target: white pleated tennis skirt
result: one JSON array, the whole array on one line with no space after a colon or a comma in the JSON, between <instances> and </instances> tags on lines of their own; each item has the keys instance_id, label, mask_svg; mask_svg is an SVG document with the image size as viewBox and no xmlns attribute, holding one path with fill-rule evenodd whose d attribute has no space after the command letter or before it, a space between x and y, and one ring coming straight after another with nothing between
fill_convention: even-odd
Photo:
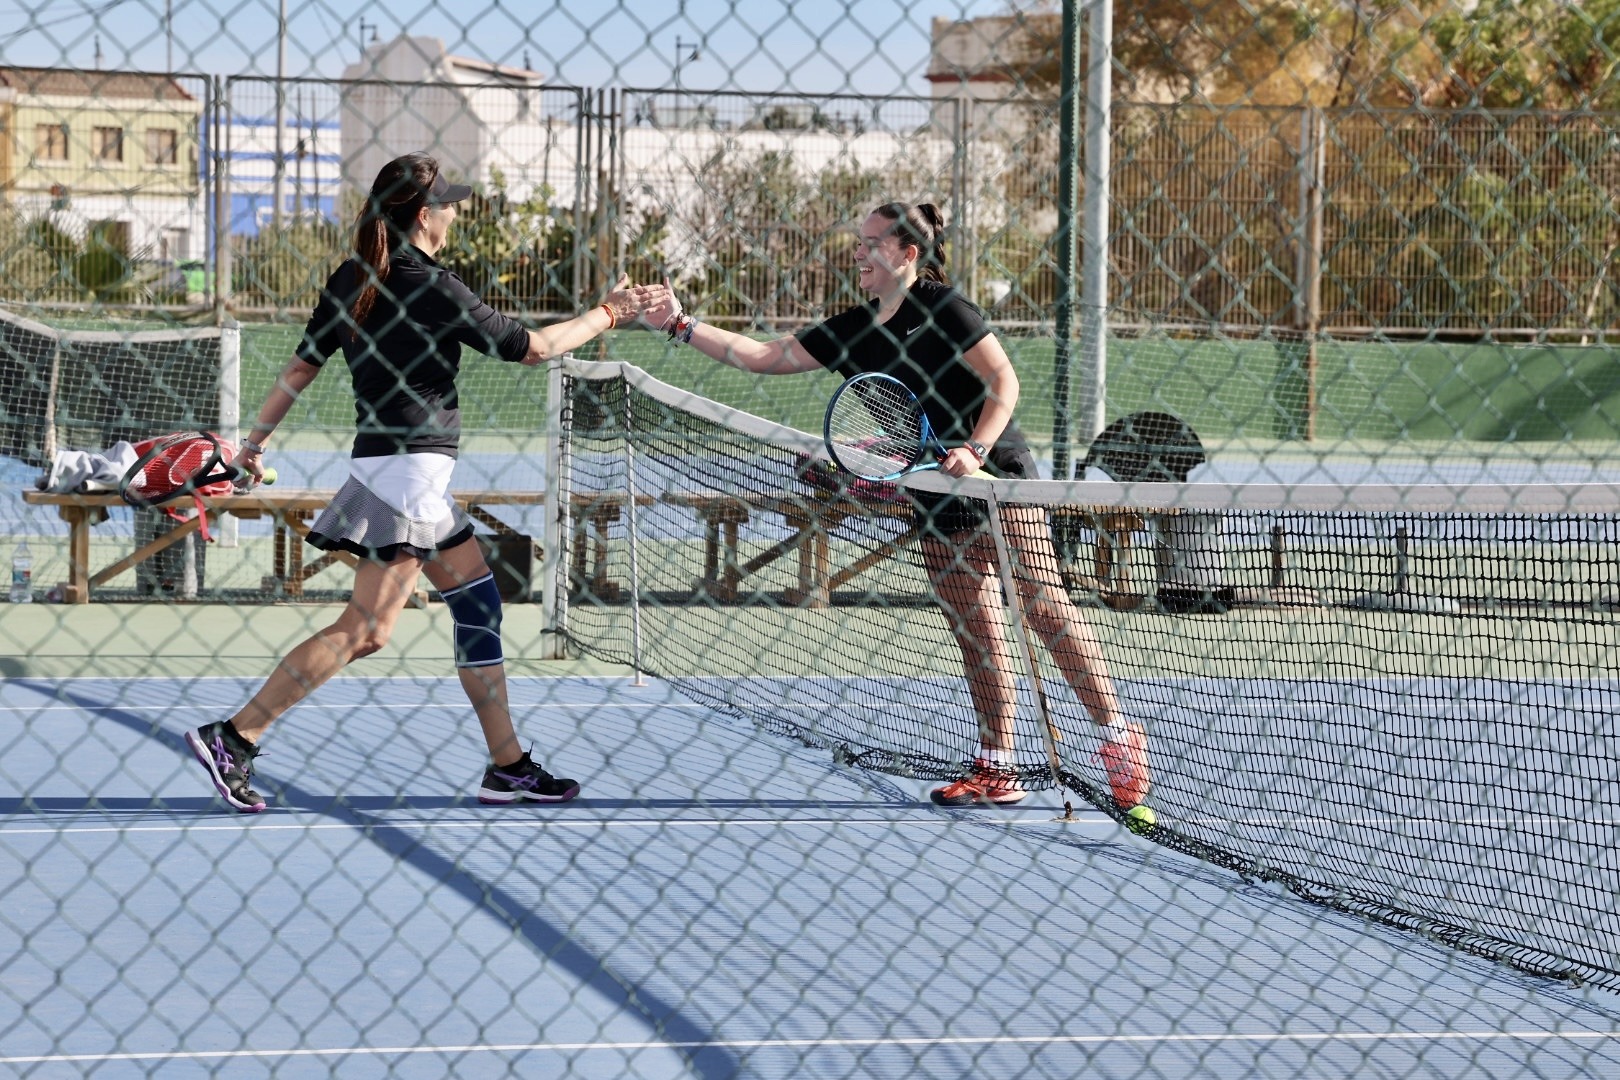
<instances>
[{"instance_id":1,"label":"white pleated tennis skirt","mask_svg":"<svg viewBox=\"0 0 1620 1080\"><path fill-rule=\"evenodd\" d=\"M308 541L320 550L342 551L388 563L401 554L427 559L434 551L459 545L473 534L473 522L448 492L456 460L442 454L422 453L351 459L350 476L312 526Z\"/></svg>"}]
</instances>

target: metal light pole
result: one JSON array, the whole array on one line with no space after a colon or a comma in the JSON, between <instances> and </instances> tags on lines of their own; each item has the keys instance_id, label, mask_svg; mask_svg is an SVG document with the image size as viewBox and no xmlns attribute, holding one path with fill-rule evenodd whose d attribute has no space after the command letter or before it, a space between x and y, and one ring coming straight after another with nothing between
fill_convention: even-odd
<instances>
[{"instance_id":1,"label":"metal light pole","mask_svg":"<svg viewBox=\"0 0 1620 1080\"><path fill-rule=\"evenodd\" d=\"M1080 164L1079 142L1082 125L1079 75L1084 44L1078 7L1080 0L1065 0L1061 17L1060 115L1058 157L1058 189L1057 226L1053 238L1056 286L1057 290L1054 333L1054 398L1053 431L1054 479L1070 479L1070 452L1074 434L1071 407L1071 383L1074 348L1074 330L1078 304L1078 268L1076 258L1076 190Z\"/></svg>"},{"instance_id":2,"label":"metal light pole","mask_svg":"<svg viewBox=\"0 0 1620 1080\"><path fill-rule=\"evenodd\" d=\"M1108 263L1112 40L1112 0L1067 0L1063 3L1058 227L1055 236L1058 295L1055 332L1054 478L1070 479L1070 445L1077 435L1089 443L1106 427ZM1079 402L1076 416L1070 411L1071 379L1079 360ZM1076 220L1075 180L1083 181L1082 207ZM1083 98L1080 83L1081 54L1086 56L1086 84ZM1087 9L1086 31L1082 36L1082 9Z\"/></svg>"},{"instance_id":3,"label":"metal light pole","mask_svg":"<svg viewBox=\"0 0 1620 1080\"><path fill-rule=\"evenodd\" d=\"M1090 370L1082 388L1079 421L1089 442L1103 431L1107 423L1106 403L1108 378L1106 321L1109 304L1109 254L1112 104L1113 4L1108 0L1093 0L1088 25L1087 89L1084 132L1084 193L1080 238L1082 319L1079 338L1082 357L1090 360Z\"/></svg>"},{"instance_id":4,"label":"metal light pole","mask_svg":"<svg viewBox=\"0 0 1620 1080\"><path fill-rule=\"evenodd\" d=\"M278 235L283 228L283 208L285 181L284 122L285 100L286 34L287 29L286 0L280 0L278 22L278 51L275 102L275 115L272 226Z\"/></svg>"}]
</instances>

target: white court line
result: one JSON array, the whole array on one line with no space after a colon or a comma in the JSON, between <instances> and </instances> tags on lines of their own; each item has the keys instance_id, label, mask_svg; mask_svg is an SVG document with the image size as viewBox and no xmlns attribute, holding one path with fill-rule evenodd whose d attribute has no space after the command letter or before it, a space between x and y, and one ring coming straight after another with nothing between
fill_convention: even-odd
<instances>
[{"instance_id":1,"label":"white court line","mask_svg":"<svg viewBox=\"0 0 1620 1080\"><path fill-rule=\"evenodd\" d=\"M1131 1035L837 1038L813 1039L757 1039L686 1041L571 1042L353 1048L40 1055L0 1057L0 1064L11 1065L54 1063L227 1060L314 1057L351 1057L381 1055L612 1051L786 1050L1022 1046L1188 1045L1198 1044L1309 1045L1391 1043L1479 1042L1593 1042L1620 1038L1620 1031L1527 1031L1342 1032Z\"/></svg>"},{"instance_id":2,"label":"white court line","mask_svg":"<svg viewBox=\"0 0 1620 1080\"><path fill-rule=\"evenodd\" d=\"M672 700L656 702L634 703L613 701L513 703L513 708L530 709L681 709L714 712L717 708L706 704ZM469 707L465 700L459 702L325 703L301 702L287 711L340 712L347 713L364 709L409 709L416 711L437 709L466 711ZM51 711L85 712L90 707L67 704L53 704L34 707L0 705L0 713L39 713ZM174 712L174 702L162 703L108 703L103 706L126 712L157 711Z\"/></svg>"},{"instance_id":3,"label":"white court line","mask_svg":"<svg viewBox=\"0 0 1620 1080\"><path fill-rule=\"evenodd\" d=\"M0 836L114 834L267 831L362 831L380 826L404 830L479 829L578 829L747 827L869 825L940 828L961 824L1018 827L1053 824L1119 827L1116 821L1106 815L1081 813L1071 818L1036 816L1027 812L1020 816L959 818L954 816L893 818L851 817L708 818L586 819L535 818L510 820L425 821L418 819L393 820L369 815L360 823L318 821L271 824L265 815L240 815L240 824L210 824L172 823L145 825L66 826L54 828L23 828L0 826ZM1283 827L1308 821L1313 824L1420 828L1461 825L1512 829L1529 824L1559 824L1565 818L1538 816L1460 819L1362 818L1305 818L1301 817L1232 819L1201 816L1182 819L1180 823L1226 829L1237 825ZM30 810L29 815L81 815L90 810ZM1583 825L1620 826L1620 818L1582 819ZM276 816L300 813L278 808L267 812ZM142 809L127 812L133 815L155 812ZM1056 814L1059 807L1046 808L1046 813Z\"/></svg>"},{"instance_id":4,"label":"white court line","mask_svg":"<svg viewBox=\"0 0 1620 1080\"><path fill-rule=\"evenodd\" d=\"M257 676L196 675L192 676L141 676L117 677L84 675L80 676L27 677L27 681L49 683L111 682L117 684L147 682L161 683L222 681L227 682L262 682L264 678ZM550 681L617 682L632 684L632 675L596 675L574 674L539 675L513 675L509 673L508 681ZM332 678L329 683L347 682L358 683L392 681L425 682L446 682L451 676L421 676L389 675L365 676L341 674ZM10 682L24 681L23 677L0 679L0 685Z\"/></svg>"},{"instance_id":5,"label":"white court line","mask_svg":"<svg viewBox=\"0 0 1620 1080\"><path fill-rule=\"evenodd\" d=\"M1119 823L1104 814L1077 814L1072 818L1038 818L1033 814L1004 818L981 816L967 821L957 818L636 818L584 819L531 818L524 821L394 821L369 815L363 825L324 820L307 823L269 824L262 814L243 814L240 824L161 824L157 826L64 826L59 829L17 829L0 825L0 836L90 836L99 832L239 832L249 828L272 832L289 831L317 832L332 829L425 829L603 829L669 827L778 826L840 826L844 824L877 824L881 826L911 826L935 829L961 824L1020 827L1054 824L1119 827ZM1407 818L1321 818L1318 824L1355 824L1359 826L1459 826L1521 827L1525 824L1561 824L1564 818L1492 818L1412 821ZM1271 819L1188 818L1186 823L1222 826L1296 823L1299 818ZM1593 826L1620 826L1620 818L1582 819ZM43 810L28 814L74 814L93 813L85 810ZM271 810L270 814L291 814L299 811ZM130 810L131 814L155 813L150 810ZM1059 811L1052 805L1048 813Z\"/></svg>"},{"instance_id":6,"label":"white court line","mask_svg":"<svg viewBox=\"0 0 1620 1080\"><path fill-rule=\"evenodd\" d=\"M672 818L622 819L541 819L494 821L448 821L394 820L371 818L359 823L323 822L272 824L249 819L240 824L175 824L46 828L0 828L0 836L171 833L265 831L367 831L382 827L404 830L485 829L576 829L752 827L870 825L897 827L943 828L958 825L1003 825L1009 827L1047 824L1120 826L1110 818L1100 814L1075 817L1071 820L1031 816L998 818L983 816L967 820L953 817L923 818L723 818L687 819Z\"/></svg>"}]
</instances>

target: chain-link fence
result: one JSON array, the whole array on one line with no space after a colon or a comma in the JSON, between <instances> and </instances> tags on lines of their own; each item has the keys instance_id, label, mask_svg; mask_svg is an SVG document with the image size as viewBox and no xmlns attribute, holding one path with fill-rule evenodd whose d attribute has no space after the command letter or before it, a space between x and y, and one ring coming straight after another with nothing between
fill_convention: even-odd
<instances>
[{"instance_id":1,"label":"chain-link fence","mask_svg":"<svg viewBox=\"0 0 1620 1080\"><path fill-rule=\"evenodd\" d=\"M1163 0L615 1L589 4L116 1L18 5L0 24L0 515L14 578L0 617L0 1073L11 1075L1145 1076L1600 1076L1620 1059L1612 820L1620 572L1613 330L1620 312L1620 5L1610 0ZM384 358L391 332L430 328L425 307L373 326L342 296L333 335L304 334L386 163L420 149L471 192L432 258L489 305L503 340ZM123 489L154 472L153 437L195 429L267 443L276 483L133 508ZM938 206L951 293L915 324L864 226L889 201ZM858 367L923 374L923 404L838 458L827 403ZM619 278L669 286L693 322L630 329L600 308ZM932 417L947 467L893 449L915 411ZM986 433L982 398L1014 387L1011 426ZM959 446L987 470L958 480Z\"/></svg>"},{"instance_id":2,"label":"chain-link fence","mask_svg":"<svg viewBox=\"0 0 1620 1080\"><path fill-rule=\"evenodd\" d=\"M1024 129L1050 125L1050 101L1014 106L975 100L557 87L350 81L230 76L217 103L207 79L80 75L81 108L62 121L61 106L21 108L11 127L35 129L31 166L12 180L10 302L170 306L215 299L242 316L307 310L374 170L397 145L438 147L448 169L479 184L478 228L461 237L458 266L509 310L558 311L607 265L670 271L723 302L726 316L776 324L849 297L846 250L828 242L872 198L896 191L952 209L958 262L969 292L1007 322L1041 322L1056 301L1051 271L1056 147ZM1336 110L1129 102L1115 118L1110 250L1120 317L1225 328L1291 325L1302 318L1306 293L1321 292L1320 325L1348 334L1592 335L1614 319L1616 113L1345 108ZM120 184L107 165L79 166L51 141L83 127L130 132L130 157L159 165L162 183ZM126 95L136 83L172 104L159 121L137 120ZM122 161L122 142L77 148L96 161Z\"/></svg>"}]
</instances>

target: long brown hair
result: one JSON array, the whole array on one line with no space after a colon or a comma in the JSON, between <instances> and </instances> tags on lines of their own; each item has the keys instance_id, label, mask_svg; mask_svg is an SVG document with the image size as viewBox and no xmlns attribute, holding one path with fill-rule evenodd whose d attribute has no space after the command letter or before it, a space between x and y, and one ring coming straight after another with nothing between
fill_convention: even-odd
<instances>
[{"instance_id":1,"label":"long brown hair","mask_svg":"<svg viewBox=\"0 0 1620 1080\"><path fill-rule=\"evenodd\" d=\"M374 306L380 285L388 279L391 250L404 241L427 199L427 194L439 172L438 162L428 154L418 152L405 155L388 162L379 172L357 217L354 238L354 249L365 275L364 283L349 312L352 323L352 333L358 336L359 328Z\"/></svg>"},{"instance_id":2,"label":"long brown hair","mask_svg":"<svg viewBox=\"0 0 1620 1080\"><path fill-rule=\"evenodd\" d=\"M931 203L912 205L900 202L891 202L877 208L874 213L896 223L893 231L903 245L915 245L919 250L918 278L949 286L950 282L946 272L943 236L945 230L943 216L938 207Z\"/></svg>"}]
</instances>

